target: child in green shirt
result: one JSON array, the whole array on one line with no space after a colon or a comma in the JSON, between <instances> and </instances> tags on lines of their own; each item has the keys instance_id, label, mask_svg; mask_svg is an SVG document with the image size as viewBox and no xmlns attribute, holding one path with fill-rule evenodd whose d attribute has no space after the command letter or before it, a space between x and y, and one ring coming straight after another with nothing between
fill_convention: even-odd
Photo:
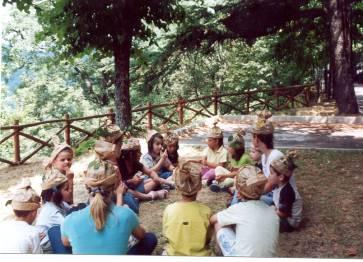
<instances>
[{"instance_id":1,"label":"child in green shirt","mask_svg":"<svg viewBox=\"0 0 363 262\"><path fill-rule=\"evenodd\" d=\"M234 178L238 172L239 169L244 166L254 164L250 157L248 153L245 152L245 145L243 137L245 134L244 130L239 130L233 135L228 138L228 143L229 162L226 168L221 167L217 167L215 171L216 175L216 179L210 187L211 191L216 192L224 191L229 193L229 189L234 185Z\"/></svg>"}]
</instances>

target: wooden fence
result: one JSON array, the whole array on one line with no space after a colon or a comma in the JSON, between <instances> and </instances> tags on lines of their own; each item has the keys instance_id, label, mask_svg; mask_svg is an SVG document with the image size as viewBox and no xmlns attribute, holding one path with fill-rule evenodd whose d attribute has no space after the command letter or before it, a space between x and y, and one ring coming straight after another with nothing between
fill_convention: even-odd
<instances>
[{"instance_id":1,"label":"wooden fence","mask_svg":"<svg viewBox=\"0 0 363 262\"><path fill-rule=\"evenodd\" d=\"M246 114L257 110L266 109L273 111L278 111L284 109L292 108L296 106L309 106L316 89L314 84L300 85L286 87L276 87L268 89L247 91L222 94L214 91L212 95L188 99L180 97L175 100L168 103L153 105L149 102L146 107L134 108L132 111L135 119L132 124L132 128L139 130L143 130L142 126L151 129L155 126L152 124L156 122L160 125L165 124L176 127L189 123L198 116L203 116L208 117L219 114L227 114L231 113ZM0 140L0 145L9 139L13 139L14 160L11 160L0 157L0 162L6 163L12 165L19 165L23 164L43 148L54 146L50 143L51 138L45 140L34 136L24 131L27 128L49 124L61 124L62 126L54 135L64 134L64 141L69 144L75 147L92 136L96 130L86 130L75 125L76 122L106 117L114 122L115 115L112 109L105 114L78 118L70 118L67 113L63 119L50 120L21 125L17 119L12 126L5 126L0 128L3 131L10 131L10 133ZM37 143L37 147L23 157L21 156L20 147L21 142L20 137L29 139ZM74 130L84 135L77 141L71 141L71 131Z\"/></svg>"}]
</instances>

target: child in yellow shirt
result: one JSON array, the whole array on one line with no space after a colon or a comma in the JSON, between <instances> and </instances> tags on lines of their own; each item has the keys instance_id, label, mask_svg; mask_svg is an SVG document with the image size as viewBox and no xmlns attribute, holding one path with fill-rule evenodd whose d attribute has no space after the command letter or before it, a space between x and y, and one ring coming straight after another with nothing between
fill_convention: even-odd
<instances>
[{"instance_id":1,"label":"child in yellow shirt","mask_svg":"<svg viewBox=\"0 0 363 262\"><path fill-rule=\"evenodd\" d=\"M211 209L207 206L196 201L197 195L202 187L200 172L201 166L197 164L189 162L185 162L174 170L175 180L176 189L181 193L181 200L167 206L165 210L164 209L162 231L168 242L166 248L167 255L180 256L209 256L211 253L208 246L211 238L211 230L209 220L211 213Z\"/></svg>"}]
</instances>

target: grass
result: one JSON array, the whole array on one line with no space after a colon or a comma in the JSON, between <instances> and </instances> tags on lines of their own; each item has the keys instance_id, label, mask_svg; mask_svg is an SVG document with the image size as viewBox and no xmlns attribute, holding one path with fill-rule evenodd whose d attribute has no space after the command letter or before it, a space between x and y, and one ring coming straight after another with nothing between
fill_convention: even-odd
<instances>
[{"instance_id":1,"label":"grass","mask_svg":"<svg viewBox=\"0 0 363 262\"><path fill-rule=\"evenodd\" d=\"M301 229L295 232L280 234L277 257L325 258L363 258L363 171L363 152L312 150L297 150L299 157L296 162L299 167L295 173L298 188L304 202L303 219ZM162 221L162 214L165 207L180 198L175 190L170 192L168 199L142 203L140 209L140 221L148 231L156 232L159 242L154 254L160 255L165 241L161 235ZM37 175L41 168L40 162L17 167L9 167L0 169L0 197L4 198L7 189L20 181L20 177ZM204 187L198 196L198 200L208 205L215 213L225 208L228 197L227 193L213 193ZM80 173L75 176L75 200L82 201L86 196ZM1 207L0 212L4 212Z\"/></svg>"}]
</instances>

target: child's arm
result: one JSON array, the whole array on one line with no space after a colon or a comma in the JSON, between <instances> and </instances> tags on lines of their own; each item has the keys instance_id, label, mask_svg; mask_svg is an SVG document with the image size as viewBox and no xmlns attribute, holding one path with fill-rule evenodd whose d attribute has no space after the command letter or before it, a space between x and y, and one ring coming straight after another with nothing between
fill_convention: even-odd
<instances>
[{"instance_id":1,"label":"child's arm","mask_svg":"<svg viewBox=\"0 0 363 262\"><path fill-rule=\"evenodd\" d=\"M140 225L135 229L134 229L132 233L136 239L137 238L138 240L142 240L145 236L145 229Z\"/></svg>"},{"instance_id":2,"label":"child's arm","mask_svg":"<svg viewBox=\"0 0 363 262\"><path fill-rule=\"evenodd\" d=\"M218 222L217 217L217 215L215 214L211 216L210 221L211 225L213 225Z\"/></svg>"},{"instance_id":3,"label":"child's arm","mask_svg":"<svg viewBox=\"0 0 363 262\"><path fill-rule=\"evenodd\" d=\"M290 216L289 215L281 210L276 208L276 212L278 216L282 218L286 218Z\"/></svg>"},{"instance_id":4,"label":"child's arm","mask_svg":"<svg viewBox=\"0 0 363 262\"><path fill-rule=\"evenodd\" d=\"M71 200L69 204L73 204L73 195L74 179L74 175L73 171L72 171L68 168L66 171L66 176L68 181L69 189L69 190L71 194Z\"/></svg>"},{"instance_id":5,"label":"child's arm","mask_svg":"<svg viewBox=\"0 0 363 262\"><path fill-rule=\"evenodd\" d=\"M126 190L126 185L121 181L119 185L116 189L115 191L116 197L116 206L122 206L123 204L123 194Z\"/></svg>"},{"instance_id":6,"label":"child's arm","mask_svg":"<svg viewBox=\"0 0 363 262\"><path fill-rule=\"evenodd\" d=\"M162 153L160 158L157 164L150 168L152 170L156 172L159 172L163 166L164 164L164 162L168 156L166 151Z\"/></svg>"},{"instance_id":7,"label":"child's arm","mask_svg":"<svg viewBox=\"0 0 363 262\"><path fill-rule=\"evenodd\" d=\"M268 180L265 185L264 190L263 192L266 193L271 192L273 189L273 185L274 187L273 183L272 183Z\"/></svg>"},{"instance_id":8,"label":"child's arm","mask_svg":"<svg viewBox=\"0 0 363 262\"><path fill-rule=\"evenodd\" d=\"M205 159L204 163L203 163L204 165L209 167L210 168L215 168L219 166L223 167L228 163L226 162L220 163L216 164L216 163L209 162Z\"/></svg>"}]
</instances>

